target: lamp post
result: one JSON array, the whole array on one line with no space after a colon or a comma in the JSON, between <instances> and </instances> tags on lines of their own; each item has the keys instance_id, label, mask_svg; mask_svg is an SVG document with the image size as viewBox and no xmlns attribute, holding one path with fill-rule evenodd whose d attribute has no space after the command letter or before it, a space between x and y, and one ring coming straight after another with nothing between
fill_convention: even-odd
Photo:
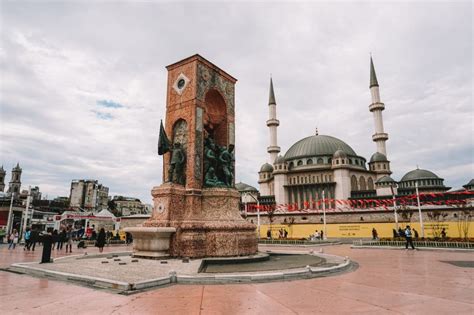
<instances>
[{"instance_id":1,"label":"lamp post","mask_svg":"<svg viewBox=\"0 0 474 315\"><path fill-rule=\"evenodd\" d=\"M23 235L25 230L26 230L28 222L29 210L30 202L31 190L31 186L29 186L28 189L28 193L26 203L26 205L23 216L23 222L19 233L22 233L19 235Z\"/></svg>"},{"instance_id":2,"label":"lamp post","mask_svg":"<svg viewBox=\"0 0 474 315\"><path fill-rule=\"evenodd\" d=\"M421 231L421 237L424 238L424 228L422 215L420 202L418 186L418 181L416 181L415 184L416 193L417 201L417 205L419 214L419 218Z\"/></svg>"},{"instance_id":3,"label":"lamp post","mask_svg":"<svg viewBox=\"0 0 474 315\"><path fill-rule=\"evenodd\" d=\"M260 211L259 202L258 198L256 198L251 194L247 192L245 192L244 195L249 196L257 202L257 227L258 239L260 239ZM245 202L247 208L247 201L246 203Z\"/></svg>"},{"instance_id":4,"label":"lamp post","mask_svg":"<svg viewBox=\"0 0 474 315\"><path fill-rule=\"evenodd\" d=\"M396 226L396 230L400 229L399 228L398 218L397 209L396 199L394 191L394 186L396 187L396 183L395 185L392 185L391 188L393 201L394 213L394 217Z\"/></svg>"},{"instance_id":5,"label":"lamp post","mask_svg":"<svg viewBox=\"0 0 474 315\"><path fill-rule=\"evenodd\" d=\"M11 234L12 227L13 223L13 204L14 196L12 192L11 197L11 199L9 211L7 223L7 234Z\"/></svg>"},{"instance_id":6,"label":"lamp post","mask_svg":"<svg viewBox=\"0 0 474 315\"><path fill-rule=\"evenodd\" d=\"M323 238L325 240L327 240L326 220L325 197L325 190L322 191L323 203L323 229L324 233Z\"/></svg>"}]
</instances>

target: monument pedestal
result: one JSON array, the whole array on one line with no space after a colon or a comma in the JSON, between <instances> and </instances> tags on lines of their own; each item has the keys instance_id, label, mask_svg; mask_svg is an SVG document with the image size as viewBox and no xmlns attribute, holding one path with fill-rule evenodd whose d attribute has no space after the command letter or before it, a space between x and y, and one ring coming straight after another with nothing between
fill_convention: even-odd
<instances>
[{"instance_id":1,"label":"monument pedestal","mask_svg":"<svg viewBox=\"0 0 474 315\"><path fill-rule=\"evenodd\" d=\"M169 255L175 257L215 257L251 255L257 253L257 240L255 226L241 218L239 210L239 193L233 188L206 188L202 190L187 190L182 186L170 183L166 183L161 186L153 188L152 193L154 201L154 208L151 218L143 224L142 229L151 228L175 228L177 232L171 235L169 247ZM132 233L135 243L136 235Z\"/></svg>"}]
</instances>

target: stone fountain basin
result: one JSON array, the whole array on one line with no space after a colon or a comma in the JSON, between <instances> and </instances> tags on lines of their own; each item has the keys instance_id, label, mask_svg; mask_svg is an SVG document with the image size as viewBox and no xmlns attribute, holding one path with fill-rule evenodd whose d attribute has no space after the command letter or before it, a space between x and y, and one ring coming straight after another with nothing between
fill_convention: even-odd
<instances>
[{"instance_id":1,"label":"stone fountain basin","mask_svg":"<svg viewBox=\"0 0 474 315\"><path fill-rule=\"evenodd\" d=\"M176 232L176 227L128 227L123 230L132 234L133 240L133 256L138 257L157 258L167 256L169 255L168 252L170 245L170 238L172 234Z\"/></svg>"}]
</instances>

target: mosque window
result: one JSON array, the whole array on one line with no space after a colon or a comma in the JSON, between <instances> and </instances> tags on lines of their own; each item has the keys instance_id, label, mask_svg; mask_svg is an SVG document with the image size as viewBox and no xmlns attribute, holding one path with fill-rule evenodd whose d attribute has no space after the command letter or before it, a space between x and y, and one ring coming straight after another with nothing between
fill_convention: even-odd
<instances>
[{"instance_id":1,"label":"mosque window","mask_svg":"<svg viewBox=\"0 0 474 315\"><path fill-rule=\"evenodd\" d=\"M313 178L313 184L315 181L315 176L311 177Z\"/></svg>"},{"instance_id":2,"label":"mosque window","mask_svg":"<svg viewBox=\"0 0 474 315\"><path fill-rule=\"evenodd\" d=\"M294 166L294 163L292 162L290 162L288 168L289 166L290 171Z\"/></svg>"},{"instance_id":3,"label":"mosque window","mask_svg":"<svg viewBox=\"0 0 474 315\"><path fill-rule=\"evenodd\" d=\"M353 160L351 159L349 159L349 164L353 165L351 164L353 164Z\"/></svg>"},{"instance_id":4,"label":"mosque window","mask_svg":"<svg viewBox=\"0 0 474 315\"><path fill-rule=\"evenodd\" d=\"M383 168L385 171L386 167L386 164L383 164Z\"/></svg>"},{"instance_id":5,"label":"mosque window","mask_svg":"<svg viewBox=\"0 0 474 315\"><path fill-rule=\"evenodd\" d=\"M381 167L379 163L377 166L377 170L378 168L380 171Z\"/></svg>"},{"instance_id":6,"label":"mosque window","mask_svg":"<svg viewBox=\"0 0 474 315\"><path fill-rule=\"evenodd\" d=\"M374 189L374 185L373 181L371 177L369 177L367 181L367 185L369 190L373 190Z\"/></svg>"},{"instance_id":7,"label":"mosque window","mask_svg":"<svg viewBox=\"0 0 474 315\"><path fill-rule=\"evenodd\" d=\"M339 160L337 158L336 163L337 164L339 164Z\"/></svg>"},{"instance_id":8,"label":"mosque window","mask_svg":"<svg viewBox=\"0 0 474 315\"><path fill-rule=\"evenodd\" d=\"M297 163L298 167L299 166L303 165L303 161L301 160L300 159Z\"/></svg>"},{"instance_id":9,"label":"mosque window","mask_svg":"<svg viewBox=\"0 0 474 315\"><path fill-rule=\"evenodd\" d=\"M318 176L317 175L316 179L319 184L320 181L320 177Z\"/></svg>"},{"instance_id":10,"label":"mosque window","mask_svg":"<svg viewBox=\"0 0 474 315\"><path fill-rule=\"evenodd\" d=\"M313 163L312 159L308 159L306 164L309 165L313 164Z\"/></svg>"},{"instance_id":11,"label":"mosque window","mask_svg":"<svg viewBox=\"0 0 474 315\"><path fill-rule=\"evenodd\" d=\"M332 158L329 158L328 161L329 164L332 163Z\"/></svg>"},{"instance_id":12,"label":"mosque window","mask_svg":"<svg viewBox=\"0 0 474 315\"><path fill-rule=\"evenodd\" d=\"M367 189L366 184L365 178L362 175L359 180L360 189L362 190L366 190Z\"/></svg>"},{"instance_id":13,"label":"mosque window","mask_svg":"<svg viewBox=\"0 0 474 315\"><path fill-rule=\"evenodd\" d=\"M358 186L357 179L355 175L352 175L351 180L351 189L352 191L356 191L358 190Z\"/></svg>"},{"instance_id":14,"label":"mosque window","mask_svg":"<svg viewBox=\"0 0 474 315\"><path fill-rule=\"evenodd\" d=\"M322 158L318 158L317 160L317 164L323 164L324 163Z\"/></svg>"}]
</instances>

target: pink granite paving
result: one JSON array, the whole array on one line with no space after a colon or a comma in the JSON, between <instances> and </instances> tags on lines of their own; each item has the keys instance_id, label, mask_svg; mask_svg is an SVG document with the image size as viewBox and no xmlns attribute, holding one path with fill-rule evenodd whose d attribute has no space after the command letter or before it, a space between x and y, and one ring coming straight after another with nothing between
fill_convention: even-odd
<instances>
[{"instance_id":1,"label":"pink granite paving","mask_svg":"<svg viewBox=\"0 0 474 315\"><path fill-rule=\"evenodd\" d=\"M435 251L416 251L373 249L352 249L347 245L324 247L325 252L350 257L359 263L359 270L332 277L283 282L223 285L176 285L126 296L58 281L37 278L0 271L0 314L184 314L448 314L474 314L474 269L457 267L440 261L444 260L473 261L474 253ZM26 254L21 248L11 253L2 245L0 251L0 266L4 267L14 262L39 260L40 252ZM105 251L121 251L130 249L125 247L110 247ZM90 254L97 252L96 248L87 248ZM55 255L64 255L64 251Z\"/></svg>"}]
</instances>

